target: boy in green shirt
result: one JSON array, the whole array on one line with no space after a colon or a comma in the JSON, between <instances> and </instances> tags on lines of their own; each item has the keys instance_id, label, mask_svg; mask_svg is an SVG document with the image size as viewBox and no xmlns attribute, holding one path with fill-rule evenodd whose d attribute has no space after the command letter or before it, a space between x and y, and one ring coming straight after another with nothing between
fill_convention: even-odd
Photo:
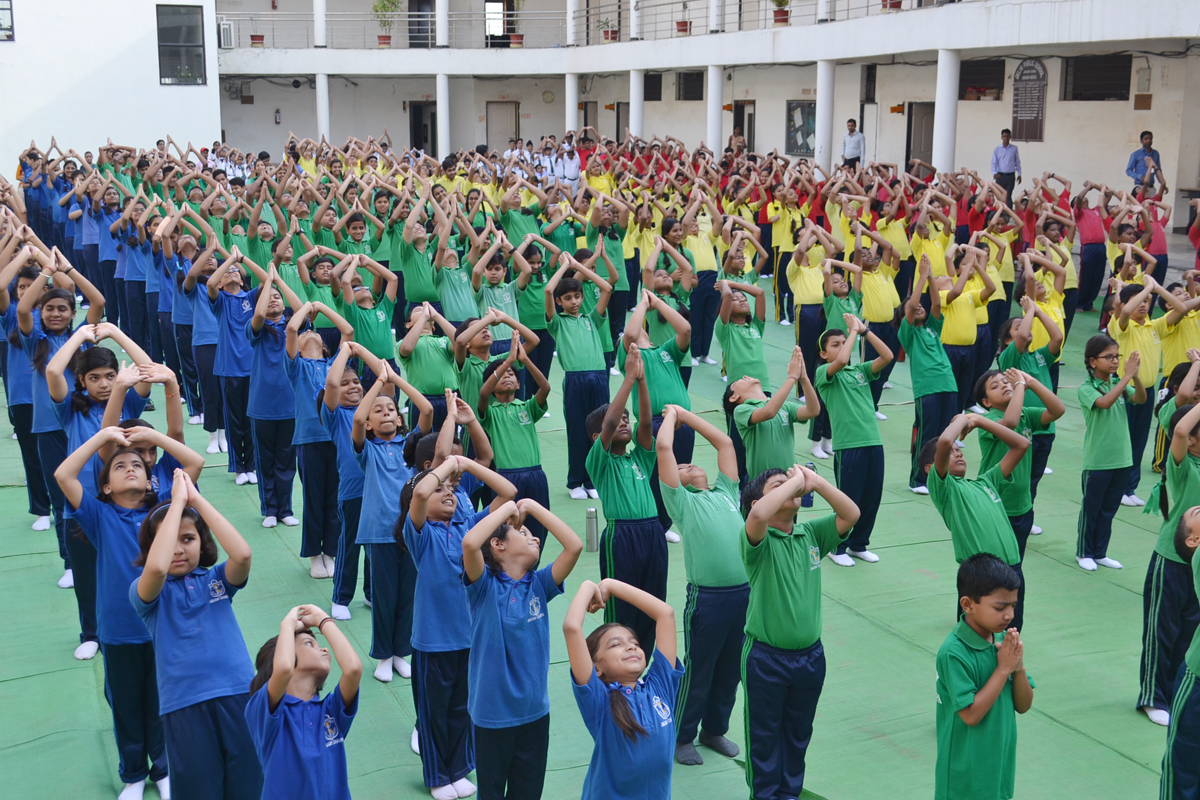
<instances>
[{"instance_id":1,"label":"boy in green shirt","mask_svg":"<svg viewBox=\"0 0 1200 800\"><path fill-rule=\"evenodd\" d=\"M398 287L398 277L367 255L351 255L339 271L335 269L332 275L331 286L337 309L354 327L354 340L365 347L373 355L388 362L392 369L400 372L394 360L395 346L391 325ZM365 385L373 385L376 377L364 361L362 365L362 380ZM373 276L373 285L369 287L363 285L360 267L366 268Z\"/></svg>"},{"instance_id":2,"label":"boy in green shirt","mask_svg":"<svg viewBox=\"0 0 1200 800\"><path fill-rule=\"evenodd\" d=\"M860 509L860 517L849 537L839 544L831 559L840 566L854 566L854 558L870 563L879 561L878 556L867 549L882 497L885 458L869 382L879 379L883 370L893 359L893 352L860 319L848 313L844 315L846 331L831 328L820 336L820 357L826 362L817 368L815 384L828 410L833 434L834 468L838 486ZM857 339L862 334L878 355L873 361L851 366L850 361Z\"/></svg>"},{"instance_id":3,"label":"boy in green shirt","mask_svg":"<svg viewBox=\"0 0 1200 800\"><path fill-rule=\"evenodd\" d=\"M397 352L401 365L413 386L433 404L434 421L433 428L440 429L446 415L445 393L447 389L457 391L458 385L453 346L454 329L441 313L429 302L415 305L409 317L407 333L397 346ZM411 426L416 426L416 406L409 406L412 417ZM435 324L443 331L444 335L434 335Z\"/></svg>"},{"instance_id":4,"label":"boy in green shirt","mask_svg":"<svg viewBox=\"0 0 1200 800\"><path fill-rule=\"evenodd\" d=\"M751 480L742 494L741 503L746 519L739 545L751 589L747 612L741 670L744 693L745 741L749 751L746 767L747 782L753 798L800 797L803 790L806 751L811 738L813 721L826 673L825 655L821 638L821 564L823 556L835 550L856 523L860 512L851 499L815 472L795 464L787 470L770 469ZM834 513L796 523L802 496L814 491L829 503Z\"/></svg>"},{"instance_id":5,"label":"boy in green shirt","mask_svg":"<svg viewBox=\"0 0 1200 800\"><path fill-rule=\"evenodd\" d=\"M1015 713L1025 714L1033 703L1033 683L1026 673L1019 630L1011 626L1021 577L1001 559L989 553L978 553L961 562L956 581L962 617L943 643L936 657L937 678L936 693L937 761L935 771L935 800L1010 800L1014 795L1017 732Z\"/></svg>"},{"instance_id":6,"label":"boy in green shirt","mask_svg":"<svg viewBox=\"0 0 1200 800\"><path fill-rule=\"evenodd\" d=\"M1200 795L1200 677L1200 637L1193 637L1175 682L1175 695L1171 708L1166 750L1162 764L1160 784L1160 798L1193 798ZM1174 535L1175 552L1190 568L1194 587L1200 587L1200 559L1194 556L1200 544L1200 506L1192 506L1183 513Z\"/></svg>"},{"instance_id":7,"label":"boy in green shirt","mask_svg":"<svg viewBox=\"0 0 1200 800\"><path fill-rule=\"evenodd\" d=\"M750 480L770 468L784 468L795 461L794 424L816 417L821 407L816 393L808 378L801 349L797 346L793 349L787 376L777 392L768 399L759 381L755 377L746 376L731 382L726 390L723 401L727 417L733 420L740 439L746 444L745 458L746 468L742 473ZM803 403L790 399L792 390L798 383L803 389Z\"/></svg>"}]
</instances>

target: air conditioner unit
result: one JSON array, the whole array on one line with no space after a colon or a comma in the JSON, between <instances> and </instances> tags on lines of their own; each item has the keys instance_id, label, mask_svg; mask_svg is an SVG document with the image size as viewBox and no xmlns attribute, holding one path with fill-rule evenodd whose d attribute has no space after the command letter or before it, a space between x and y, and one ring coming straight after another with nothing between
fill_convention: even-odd
<instances>
[{"instance_id":1,"label":"air conditioner unit","mask_svg":"<svg viewBox=\"0 0 1200 800\"><path fill-rule=\"evenodd\" d=\"M220 49L233 49L236 47L234 23L223 16L217 16L218 40L218 45Z\"/></svg>"}]
</instances>

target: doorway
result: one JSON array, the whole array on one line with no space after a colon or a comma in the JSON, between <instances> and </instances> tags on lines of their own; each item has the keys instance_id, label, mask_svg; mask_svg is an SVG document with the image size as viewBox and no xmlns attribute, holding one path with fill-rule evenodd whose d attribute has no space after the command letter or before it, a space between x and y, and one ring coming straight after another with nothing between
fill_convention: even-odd
<instances>
[{"instance_id":1,"label":"doorway","mask_svg":"<svg viewBox=\"0 0 1200 800\"><path fill-rule=\"evenodd\" d=\"M436 147L437 136L436 119L436 104L429 102L409 102L410 133L410 147L431 155L437 158Z\"/></svg>"},{"instance_id":2,"label":"doorway","mask_svg":"<svg viewBox=\"0 0 1200 800\"><path fill-rule=\"evenodd\" d=\"M583 118L582 127L595 127L598 121L598 101L585 101L581 103L583 114Z\"/></svg>"},{"instance_id":3,"label":"doorway","mask_svg":"<svg viewBox=\"0 0 1200 800\"><path fill-rule=\"evenodd\" d=\"M916 158L931 164L932 154L935 103L929 102L909 102L908 107L908 125L906 151L906 161Z\"/></svg>"},{"instance_id":4,"label":"doorway","mask_svg":"<svg viewBox=\"0 0 1200 800\"><path fill-rule=\"evenodd\" d=\"M747 152L753 152L755 148L755 100L735 100L733 110L733 125L735 129L740 128L745 139Z\"/></svg>"},{"instance_id":5,"label":"doorway","mask_svg":"<svg viewBox=\"0 0 1200 800\"><path fill-rule=\"evenodd\" d=\"M860 104L860 131L864 134L865 144L863 162L868 163L876 160L879 125L879 105L872 102Z\"/></svg>"},{"instance_id":6,"label":"doorway","mask_svg":"<svg viewBox=\"0 0 1200 800\"><path fill-rule=\"evenodd\" d=\"M494 102L488 101L486 105L486 117L487 145L489 149L504 152L509 146L509 139L520 137L519 123L519 102Z\"/></svg>"},{"instance_id":7,"label":"doorway","mask_svg":"<svg viewBox=\"0 0 1200 800\"><path fill-rule=\"evenodd\" d=\"M616 132L613 138L619 143L624 141L626 128L629 126L629 102L616 102Z\"/></svg>"},{"instance_id":8,"label":"doorway","mask_svg":"<svg viewBox=\"0 0 1200 800\"><path fill-rule=\"evenodd\" d=\"M433 27L434 5L433 0L413 0L409 4L410 17L408 22L409 36L409 48L416 49L428 49L434 46L434 34Z\"/></svg>"}]
</instances>

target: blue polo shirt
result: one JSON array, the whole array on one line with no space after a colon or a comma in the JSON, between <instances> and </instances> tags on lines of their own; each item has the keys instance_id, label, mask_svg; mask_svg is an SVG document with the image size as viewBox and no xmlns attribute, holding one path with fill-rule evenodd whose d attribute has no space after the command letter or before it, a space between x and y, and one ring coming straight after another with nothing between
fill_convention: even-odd
<instances>
[{"instance_id":1,"label":"blue polo shirt","mask_svg":"<svg viewBox=\"0 0 1200 800\"><path fill-rule=\"evenodd\" d=\"M117 645L139 644L151 641L150 633L128 600L128 586L140 577L142 569L133 565L140 555L138 536L139 529L148 512L148 508L129 509L103 502L85 491L78 509L73 509L73 515L96 550L96 596L97 632L101 643Z\"/></svg>"},{"instance_id":2,"label":"blue polo shirt","mask_svg":"<svg viewBox=\"0 0 1200 800\"><path fill-rule=\"evenodd\" d=\"M7 350L7 360L8 379L6 389L8 406L33 404L33 379L31 362L19 342L15 346L9 336L18 329L17 304L15 300L14 288L10 288L10 296L13 298L6 313L0 319ZM40 329L40 320L36 314L34 318L34 330Z\"/></svg>"},{"instance_id":3,"label":"blue polo shirt","mask_svg":"<svg viewBox=\"0 0 1200 800\"><path fill-rule=\"evenodd\" d=\"M50 394L45 374L31 368L33 408L33 418L32 433L43 433L63 429L54 410L55 404ZM29 337L18 330L19 339L28 361L33 362L39 341L46 340L49 345L44 362L47 366L53 357L66 343L73 334L73 329L68 329L60 333L48 333L43 330L35 310L35 323ZM74 384L73 376L68 369L64 367L63 376L69 387ZM79 350L87 349L89 345L85 341Z\"/></svg>"},{"instance_id":4,"label":"blue polo shirt","mask_svg":"<svg viewBox=\"0 0 1200 800\"><path fill-rule=\"evenodd\" d=\"M462 580L462 540L471 527L490 513L486 510L456 518L449 523L427 519L420 532L416 529L410 516L405 519L404 538L418 570L414 599L412 645L415 649L427 652L445 652L471 648L471 619L466 590Z\"/></svg>"},{"instance_id":5,"label":"blue polo shirt","mask_svg":"<svg viewBox=\"0 0 1200 800\"><path fill-rule=\"evenodd\" d=\"M107 211L102 204L100 210L87 212L93 219L96 226L99 261L117 261L117 239L111 232L111 225L121 217L121 211Z\"/></svg>"},{"instance_id":6,"label":"blue polo shirt","mask_svg":"<svg viewBox=\"0 0 1200 800\"><path fill-rule=\"evenodd\" d=\"M356 407L338 406L335 411L331 411L323 401L319 408L319 418L337 449L337 461L339 477L338 503L363 497L364 491L364 475L357 459L351 436L352 423Z\"/></svg>"},{"instance_id":7,"label":"blue polo shirt","mask_svg":"<svg viewBox=\"0 0 1200 800\"><path fill-rule=\"evenodd\" d=\"M398 436L389 442L369 436L364 441L362 451L355 453L356 460L364 475L362 508L356 541L360 544L391 544L395 542L394 528L399 515L399 501L401 490L414 473L404 460L404 450L408 436Z\"/></svg>"},{"instance_id":8,"label":"blue polo shirt","mask_svg":"<svg viewBox=\"0 0 1200 800\"><path fill-rule=\"evenodd\" d=\"M185 291L185 296L192 313L193 336L192 341L193 347L208 345L218 345L219 339L218 324L207 294L207 277L202 275L190 292Z\"/></svg>"},{"instance_id":9,"label":"blue polo shirt","mask_svg":"<svg viewBox=\"0 0 1200 800\"><path fill-rule=\"evenodd\" d=\"M68 453L76 450L100 430L106 404L90 400L87 410L82 412L75 410L70 393L62 402L54 405L54 410L62 428L67 433L68 443ZM98 476L103 467L103 462L98 454L93 454L79 474L79 478L85 494L94 496L98 494ZM140 396L132 386L126 393L122 409L121 420L139 417L143 412L147 404L147 399ZM69 518L73 515L68 507L64 516Z\"/></svg>"},{"instance_id":10,"label":"blue polo shirt","mask_svg":"<svg viewBox=\"0 0 1200 800\"><path fill-rule=\"evenodd\" d=\"M114 277L123 280L126 276L127 261L130 248L126 242L126 237L123 233L119 232L115 234L110 234L116 243L115 247L116 251L116 255Z\"/></svg>"},{"instance_id":11,"label":"blue polo shirt","mask_svg":"<svg viewBox=\"0 0 1200 800\"><path fill-rule=\"evenodd\" d=\"M204 296L209 303L216 319L218 334L214 373L223 377L250 377L253 356L251 344L247 332L259 294L259 289L255 288L249 292L240 291L234 295L220 290L214 300L206 292Z\"/></svg>"},{"instance_id":12,"label":"blue polo shirt","mask_svg":"<svg viewBox=\"0 0 1200 800\"><path fill-rule=\"evenodd\" d=\"M176 260L173 256L169 263L161 250L152 255L152 268L157 277L157 290L159 294L156 311L160 313L164 312L171 313L174 307L174 300L176 295L174 267ZM147 292L151 291L149 280L147 286Z\"/></svg>"},{"instance_id":13,"label":"blue polo shirt","mask_svg":"<svg viewBox=\"0 0 1200 800\"><path fill-rule=\"evenodd\" d=\"M248 416L254 419L271 420L295 419L297 414L295 393L284 365L287 360L285 346L287 318L285 317L278 322L265 321L260 331L255 333L250 322L246 323L244 334L251 347L250 383L248 405ZM311 404L315 416L315 405Z\"/></svg>"},{"instance_id":14,"label":"blue polo shirt","mask_svg":"<svg viewBox=\"0 0 1200 800\"><path fill-rule=\"evenodd\" d=\"M676 734L673 712L683 669L677 662L674 668L668 665L664 655L656 649L650 667L634 689L620 688L630 705L635 718L649 735L632 741L614 724L610 703L610 688L600 680L594 670L588 683L582 686L572 683L575 698L585 725L595 741L583 788L582 800L607 800L611 798L626 798L642 800L668 800L671 796L671 780Z\"/></svg>"},{"instance_id":15,"label":"blue polo shirt","mask_svg":"<svg viewBox=\"0 0 1200 800\"><path fill-rule=\"evenodd\" d=\"M284 368L295 398L294 415L296 421L292 444L297 445L331 441L329 433L321 423L317 396L324 387L327 375L332 358L309 359L298 356L294 359L287 356L285 350L284 361Z\"/></svg>"},{"instance_id":16,"label":"blue polo shirt","mask_svg":"<svg viewBox=\"0 0 1200 800\"><path fill-rule=\"evenodd\" d=\"M88 245L98 245L97 225L89 210L90 200L86 199L81 202L78 198L72 197L70 211L79 210L83 213L78 219L73 221L76 227L76 246L79 250Z\"/></svg>"},{"instance_id":17,"label":"blue polo shirt","mask_svg":"<svg viewBox=\"0 0 1200 800\"><path fill-rule=\"evenodd\" d=\"M183 287L183 282L191 268L192 264L190 260L175 254L167 263L167 271L170 275L170 282L174 295L172 299L172 320L175 325L194 325L194 315L190 299Z\"/></svg>"},{"instance_id":18,"label":"blue polo shirt","mask_svg":"<svg viewBox=\"0 0 1200 800\"><path fill-rule=\"evenodd\" d=\"M273 714L270 710L270 699L265 685L250 697L245 709L245 717L263 772L263 798L286 798L290 800L350 800L344 741L357 712L359 692L349 707L344 703L339 686L324 697L306 701L288 694L284 695Z\"/></svg>"},{"instance_id":19,"label":"blue polo shirt","mask_svg":"<svg viewBox=\"0 0 1200 800\"><path fill-rule=\"evenodd\" d=\"M168 576L158 597L150 603L143 602L137 592L137 580L131 583L128 590L129 600L149 631L154 644L159 696L159 710L161 715L215 698L246 694L255 672L231 603L233 597L242 587L234 586L225 578L226 561L211 568L199 568L184 576Z\"/></svg>"},{"instance_id":20,"label":"blue polo shirt","mask_svg":"<svg viewBox=\"0 0 1200 800\"><path fill-rule=\"evenodd\" d=\"M146 269L146 284L145 288L147 295L159 292L162 279L162 272L164 259L161 249L157 252L154 251L152 239L149 235L147 239L148 255L148 261ZM158 308L149 308L148 311L153 315ZM156 324L151 316L152 324Z\"/></svg>"},{"instance_id":21,"label":"blue polo shirt","mask_svg":"<svg viewBox=\"0 0 1200 800\"><path fill-rule=\"evenodd\" d=\"M525 724L545 717L550 711L547 680L550 657L550 637L547 603L564 592L562 586L554 583L551 565L514 580L504 573L485 569L481 578L466 587L471 617L471 657L468 673L469 699L468 708L473 724L486 728L506 728Z\"/></svg>"},{"instance_id":22,"label":"blue polo shirt","mask_svg":"<svg viewBox=\"0 0 1200 800\"><path fill-rule=\"evenodd\" d=\"M168 503L172 499L174 474L175 469L182 468L182 464L168 452L161 452L154 466L150 472L150 487L157 495L158 503ZM199 481L195 481L194 485L199 489Z\"/></svg>"}]
</instances>

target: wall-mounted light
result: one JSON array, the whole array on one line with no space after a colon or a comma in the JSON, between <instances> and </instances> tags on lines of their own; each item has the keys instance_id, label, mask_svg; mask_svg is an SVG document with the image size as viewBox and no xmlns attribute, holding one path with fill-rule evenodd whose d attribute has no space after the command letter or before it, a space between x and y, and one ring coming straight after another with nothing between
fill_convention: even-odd
<instances>
[{"instance_id":1,"label":"wall-mounted light","mask_svg":"<svg viewBox=\"0 0 1200 800\"><path fill-rule=\"evenodd\" d=\"M276 109L274 115L274 121L276 125L281 125L281 114L280 109Z\"/></svg>"}]
</instances>

